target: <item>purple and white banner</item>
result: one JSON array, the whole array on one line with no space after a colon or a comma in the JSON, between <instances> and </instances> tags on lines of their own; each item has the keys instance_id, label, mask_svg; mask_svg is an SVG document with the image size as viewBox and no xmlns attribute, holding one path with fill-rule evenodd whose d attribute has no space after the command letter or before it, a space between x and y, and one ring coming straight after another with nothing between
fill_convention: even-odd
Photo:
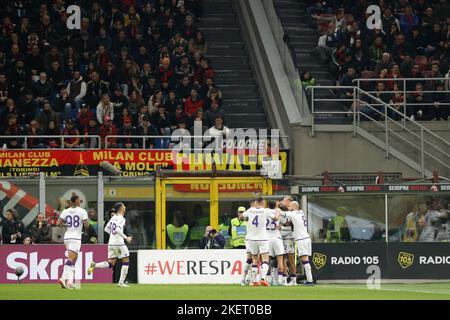
<instances>
[{"instance_id":1,"label":"purple and white banner","mask_svg":"<svg viewBox=\"0 0 450 320\"><path fill-rule=\"evenodd\" d=\"M66 250L64 245L0 245L0 283L3 284L18 282L18 278L15 273L16 268L22 267L24 272L20 279L23 283L55 283L61 277L66 259L65 254ZM112 269L97 269L92 276L87 274L87 269L91 261L103 261L107 260L107 245L82 245L76 265L75 279L79 280L83 283L112 283Z\"/></svg>"}]
</instances>

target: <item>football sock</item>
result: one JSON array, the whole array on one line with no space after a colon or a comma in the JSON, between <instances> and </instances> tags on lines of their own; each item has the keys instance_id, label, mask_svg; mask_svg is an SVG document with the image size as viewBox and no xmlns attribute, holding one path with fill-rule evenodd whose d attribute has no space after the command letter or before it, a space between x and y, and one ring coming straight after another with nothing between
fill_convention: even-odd
<instances>
[{"instance_id":1,"label":"football sock","mask_svg":"<svg viewBox=\"0 0 450 320\"><path fill-rule=\"evenodd\" d=\"M262 262L260 273L261 280L264 280L265 282L267 274L269 269L269 265L268 262L264 261L265 262Z\"/></svg>"},{"instance_id":2,"label":"football sock","mask_svg":"<svg viewBox=\"0 0 450 320\"><path fill-rule=\"evenodd\" d=\"M309 282L313 282L313 279L311 270L311 266L309 262L309 261L305 262L302 262L303 264L304 269L307 281Z\"/></svg>"},{"instance_id":3,"label":"football sock","mask_svg":"<svg viewBox=\"0 0 450 320\"><path fill-rule=\"evenodd\" d=\"M126 278L128 272L129 264L130 263L126 262L122 264L120 278L119 283L121 283L123 284Z\"/></svg>"},{"instance_id":4,"label":"football sock","mask_svg":"<svg viewBox=\"0 0 450 320\"><path fill-rule=\"evenodd\" d=\"M96 263L95 266L96 269L101 269L112 268L112 264L110 262L104 261L102 262Z\"/></svg>"}]
</instances>

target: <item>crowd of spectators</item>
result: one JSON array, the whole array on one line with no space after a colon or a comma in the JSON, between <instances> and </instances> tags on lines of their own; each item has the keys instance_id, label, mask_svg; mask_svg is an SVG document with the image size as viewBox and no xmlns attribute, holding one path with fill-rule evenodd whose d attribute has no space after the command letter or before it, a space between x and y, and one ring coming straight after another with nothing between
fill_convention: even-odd
<instances>
[{"instance_id":1,"label":"crowd of spectators","mask_svg":"<svg viewBox=\"0 0 450 320\"><path fill-rule=\"evenodd\" d=\"M325 63L340 85L355 85L353 80L357 78L375 79L392 78L398 79L411 78L443 78L436 80L407 81L406 88L403 88L403 81L372 81L362 82L363 89L384 92L380 99L399 110L406 100L406 114L417 120L447 120L450 115L450 101L448 92L450 81L450 7L447 0L382 0L376 1L360 0L356 1L338 0L334 1L308 0L306 11L308 23L312 28L318 28L321 35L318 40L317 50L321 60ZM371 3L381 7L381 20L370 19L370 14L365 11ZM351 98L353 93L348 90L345 94L347 98ZM368 26L368 19L374 24Z\"/></svg>"},{"instance_id":2,"label":"crowd of spectators","mask_svg":"<svg viewBox=\"0 0 450 320\"><path fill-rule=\"evenodd\" d=\"M0 244L23 244L27 245L34 244L45 244L60 243L63 239L56 239L59 237L53 235L53 228L60 228L54 223L48 221L43 213L39 213L35 219L27 226L20 220L18 211L13 208L6 210L4 217L4 219L0 218ZM88 210L89 223L89 227L83 227L82 234L82 244L93 244L97 243L98 227L98 217L96 209L90 207Z\"/></svg>"},{"instance_id":3,"label":"crowd of spectators","mask_svg":"<svg viewBox=\"0 0 450 320\"><path fill-rule=\"evenodd\" d=\"M216 120L223 125L225 114L221 107L222 95L214 80L215 72L208 59L208 47L204 34L196 27L202 16L202 0L96 0L92 1L46 0L1 1L3 6L0 29L0 136L31 136L27 140L27 148L59 148L63 142L65 148L89 148L98 147L98 140L86 136L99 135L103 144L107 135L123 135L128 137L108 140L108 147L135 148L142 147L143 141L132 136L137 135L169 136L175 129L191 130L195 120L200 120L205 128L217 127ZM68 15L65 8L74 3L80 6L82 15L80 30L69 30L66 26ZM10 137L0 141L5 149L23 148L24 139ZM149 139L146 148L166 148L168 139ZM74 135L63 140L57 138L39 137L43 135Z\"/></svg>"}]
</instances>

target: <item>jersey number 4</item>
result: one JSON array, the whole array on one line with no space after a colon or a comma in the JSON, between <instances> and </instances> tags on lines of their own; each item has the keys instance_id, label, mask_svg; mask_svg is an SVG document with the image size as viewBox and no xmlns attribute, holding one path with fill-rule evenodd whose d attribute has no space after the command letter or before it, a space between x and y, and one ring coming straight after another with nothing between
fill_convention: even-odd
<instances>
[{"instance_id":1,"label":"jersey number 4","mask_svg":"<svg viewBox=\"0 0 450 320\"><path fill-rule=\"evenodd\" d=\"M259 225L259 224L258 220L259 216L255 216L253 220L252 221L252 225L254 225L257 229Z\"/></svg>"}]
</instances>

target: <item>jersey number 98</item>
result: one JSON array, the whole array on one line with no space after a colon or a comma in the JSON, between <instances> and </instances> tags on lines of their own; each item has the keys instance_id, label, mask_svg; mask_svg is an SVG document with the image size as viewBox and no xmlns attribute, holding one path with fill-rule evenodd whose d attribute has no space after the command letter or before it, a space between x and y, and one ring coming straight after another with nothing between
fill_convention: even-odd
<instances>
[{"instance_id":1,"label":"jersey number 98","mask_svg":"<svg viewBox=\"0 0 450 320\"><path fill-rule=\"evenodd\" d=\"M67 227L72 228L72 227L77 228L80 226L80 217L78 216L73 216L75 217L69 216L67 216L66 219L66 223Z\"/></svg>"}]
</instances>

